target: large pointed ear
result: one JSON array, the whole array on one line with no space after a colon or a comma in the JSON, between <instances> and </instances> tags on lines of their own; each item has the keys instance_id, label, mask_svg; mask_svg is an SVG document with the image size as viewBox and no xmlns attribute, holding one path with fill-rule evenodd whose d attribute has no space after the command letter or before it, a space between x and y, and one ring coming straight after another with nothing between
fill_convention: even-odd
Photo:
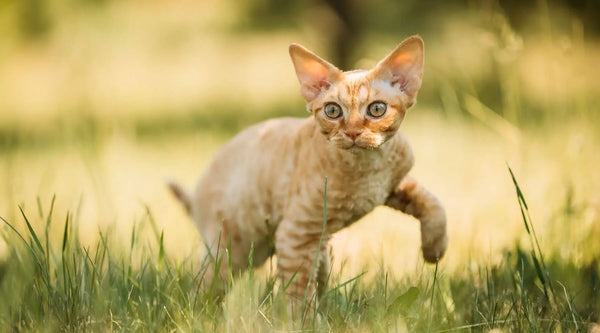
<instances>
[{"instance_id":1,"label":"large pointed ear","mask_svg":"<svg viewBox=\"0 0 600 333\"><path fill-rule=\"evenodd\" d=\"M333 83L341 78L342 72L334 66L298 44L290 44L289 51L299 81L301 85L300 91L302 95L307 102L311 102L324 90L328 89Z\"/></svg>"},{"instance_id":2,"label":"large pointed ear","mask_svg":"<svg viewBox=\"0 0 600 333\"><path fill-rule=\"evenodd\" d=\"M424 61L423 48L424 50L423 41L420 36L415 35L406 39L395 48L389 55L379 62L373 70L373 75L379 78L390 82L391 85L399 89L409 97L408 102L410 107L415 102L418 91L421 86Z\"/></svg>"}]
</instances>

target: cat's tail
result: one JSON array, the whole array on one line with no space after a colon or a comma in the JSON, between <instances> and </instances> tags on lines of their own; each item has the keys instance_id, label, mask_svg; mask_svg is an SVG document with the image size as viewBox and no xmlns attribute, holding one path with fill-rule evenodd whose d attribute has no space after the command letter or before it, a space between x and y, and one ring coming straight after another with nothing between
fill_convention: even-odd
<instances>
[{"instance_id":1,"label":"cat's tail","mask_svg":"<svg viewBox=\"0 0 600 333\"><path fill-rule=\"evenodd\" d=\"M191 212L191 198L190 196L180 185L173 181L169 181L168 180L167 185L172 193L182 204L186 210L189 215Z\"/></svg>"}]
</instances>

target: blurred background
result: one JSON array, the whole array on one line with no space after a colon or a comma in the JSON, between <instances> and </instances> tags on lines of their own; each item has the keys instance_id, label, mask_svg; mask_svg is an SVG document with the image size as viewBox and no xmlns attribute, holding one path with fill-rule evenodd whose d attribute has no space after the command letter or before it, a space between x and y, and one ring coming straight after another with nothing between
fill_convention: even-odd
<instances>
[{"instance_id":1,"label":"blurred background","mask_svg":"<svg viewBox=\"0 0 600 333\"><path fill-rule=\"evenodd\" d=\"M458 273L474 263L501 261L504 249L523 243L525 233L507 164L512 167L524 191L544 252L583 267L596 267L600 248L600 153L600 65L600 2L588 0L566 1L391 1L313 0L307 1L239 0L168 1L148 0L0 0L0 216L25 229L18 206L22 206L35 225L43 225L42 217L55 195L56 237L60 240L60 221L69 211L79 226L80 237L85 243L97 240L98 230L113 228L127 241L133 226L152 222L165 231L165 247L172 256L196 256L201 246L199 234L163 184L173 178L191 188L216 150L243 127L275 116L309 116L298 92L298 84L286 49L291 42L299 42L342 69L369 68L407 37L418 32L426 42L426 70L418 104L410 110L402 129L413 145L417 161L413 174L445 202L449 219L450 247L442 269ZM418 224L410 218L386 208L380 208L333 240L336 269L343 265L350 276L368 264L382 265L400 273L421 265Z\"/></svg>"}]
</instances>

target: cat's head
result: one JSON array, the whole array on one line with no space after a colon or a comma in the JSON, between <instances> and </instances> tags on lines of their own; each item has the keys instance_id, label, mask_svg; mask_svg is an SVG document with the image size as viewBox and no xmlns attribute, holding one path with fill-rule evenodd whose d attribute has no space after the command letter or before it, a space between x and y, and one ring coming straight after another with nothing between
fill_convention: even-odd
<instances>
[{"instance_id":1,"label":"cat's head","mask_svg":"<svg viewBox=\"0 0 600 333\"><path fill-rule=\"evenodd\" d=\"M307 103L308 108L313 114L323 134L338 147L344 149L356 148L375 149L392 137L397 131L408 108L416 102L417 93L421 85L423 70L423 40L418 36L413 36L406 39L372 69L343 72L334 66L300 45L292 44L289 49L296 73L301 85L300 91Z\"/></svg>"}]
</instances>

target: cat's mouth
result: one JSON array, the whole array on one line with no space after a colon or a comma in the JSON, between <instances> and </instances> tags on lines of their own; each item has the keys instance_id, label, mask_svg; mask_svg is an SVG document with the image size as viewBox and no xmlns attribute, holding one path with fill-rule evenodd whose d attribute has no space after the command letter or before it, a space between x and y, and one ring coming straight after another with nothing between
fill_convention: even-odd
<instances>
[{"instance_id":1,"label":"cat's mouth","mask_svg":"<svg viewBox=\"0 0 600 333\"><path fill-rule=\"evenodd\" d=\"M379 140L382 138L376 137L370 137L360 136L355 139L354 140L348 137L339 135L334 135L336 136L328 137L328 141L331 141L338 149L347 150L353 151L353 152L377 150L385 140Z\"/></svg>"},{"instance_id":2,"label":"cat's mouth","mask_svg":"<svg viewBox=\"0 0 600 333\"><path fill-rule=\"evenodd\" d=\"M362 141L357 141L350 140L343 142L340 144L338 144L338 147L342 149L347 150L354 152L362 151L367 150L373 150L378 148L378 146L374 146L369 143Z\"/></svg>"}]
</instances>

